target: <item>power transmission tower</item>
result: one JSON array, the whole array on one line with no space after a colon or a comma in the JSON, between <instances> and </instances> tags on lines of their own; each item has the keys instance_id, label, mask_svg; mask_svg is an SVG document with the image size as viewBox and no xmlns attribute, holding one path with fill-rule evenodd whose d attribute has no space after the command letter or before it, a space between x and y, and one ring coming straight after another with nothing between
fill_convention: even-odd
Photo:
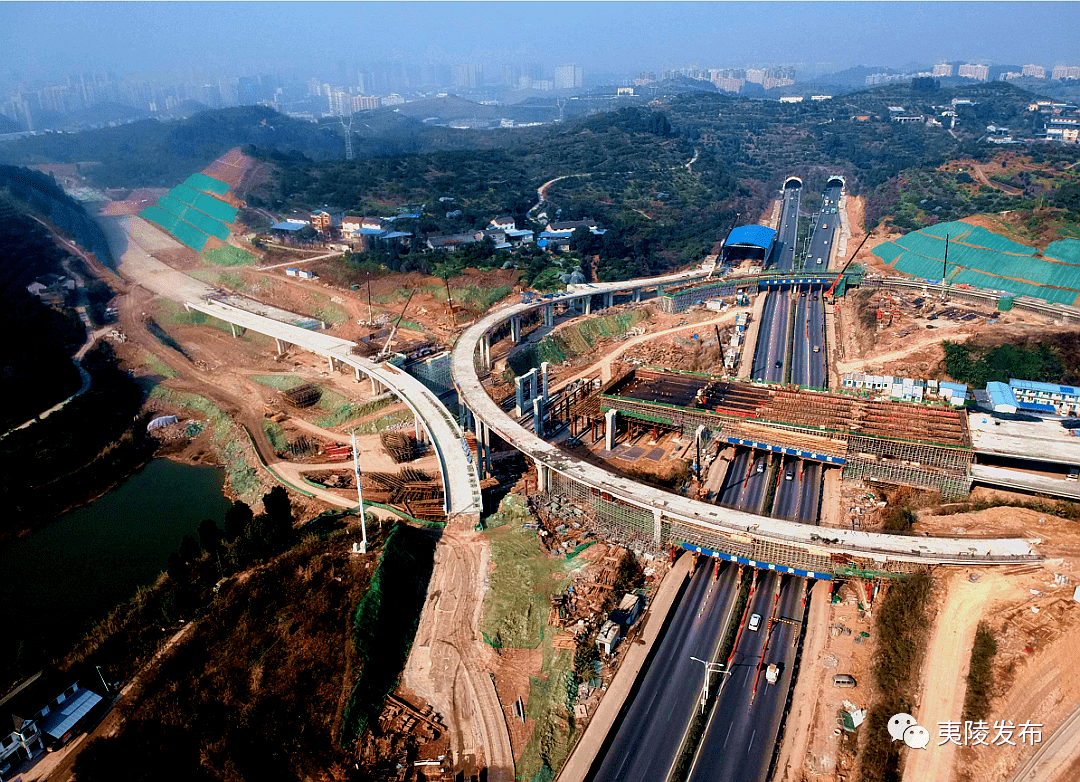
<instances>
[{"instance_id":1,"label":"power transmission tower","mask_svg":"<svg viewBox=\"0 0 1080 782\"><path fill-rule=\"evenodd\" d=\"M564 108L567 102L566 98L557 98L557 104L559 111L559 117L558 122L563 122L564 118Z\"/></svg>"},{"instance_id":2,"label":"power transmission tower","mask_svg":"<svg viewBox=\"0 0 1080 782\"><path fill-rule=\"evenodd\" d=\"M341 124L345 131L345 142L346 160L353 160L353 154L351 130L351 126L353 121L353 116L351 113L348 118L348 124L346 124L344 116L339 117Z\"/></svg>"}]
</instances>

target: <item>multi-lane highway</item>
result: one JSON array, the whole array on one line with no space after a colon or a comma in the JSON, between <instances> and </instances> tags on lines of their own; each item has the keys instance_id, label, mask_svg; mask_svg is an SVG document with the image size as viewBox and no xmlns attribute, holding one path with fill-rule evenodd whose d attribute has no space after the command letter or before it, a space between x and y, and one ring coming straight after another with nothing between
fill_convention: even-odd
<instances>
[{"instance_id":1,"label":"multi-lane highway","mask_svg":"<svg viewBox=\"0 0 1080 782\"><path fill-rule=\"evenodd\" d=\"M665 779L677 759L684 734L698 705L705 674L704 665L690 658L711 661L725 624L724 618L730 607L737 588L738 566L722 564L719 578L714 578L715 566L713 562L702 560L678 606L676 612L612 741L610 748L591 778L595 782L651 782Z\"/></svg>"},{"instance_id":2,"label":"multi-lane highway","mask_svg":"<svg viewBox=\"0 0 1080 782\"><path fill-rule=\"evenodd\" d=\"M783 190L783 201L780 225L776 238L776 242L771 260L773 265L777 270L786 271L795 270L795 255L798 221L802 186L801 181L796 178L790 178L785 184Z\"/></svg>"},{"instance_id":3,"label":"multi-lane highway","mask_svg":"<svg viewBox=\"0 0 1080 782\"><path fill-rule=\"evenodd\" d=\"M779 575L773 572L763 572L759 578L747 615L758 614L761 618L757 631L750 631L748 623L744 625L732 656L723 688L715 704L697 752L689 778L693 782L765 782L793 675L794 653L803 614L804 579ZM767 683L766 671L770 662L780 667L776 684Z\"/></svg>"}]
</instances>

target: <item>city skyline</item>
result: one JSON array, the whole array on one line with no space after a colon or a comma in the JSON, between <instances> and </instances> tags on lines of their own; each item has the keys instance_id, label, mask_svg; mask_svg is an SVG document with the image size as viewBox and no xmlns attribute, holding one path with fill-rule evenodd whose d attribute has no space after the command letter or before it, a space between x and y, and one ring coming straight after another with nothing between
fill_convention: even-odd
<instances>
[{"instance_id":1,"label":"city skyline","mask_svg":"<svg viewBox=\"0 0 1080 782\"><path fill-rule=\"evenodd\" d=\"M11 41L0 61L0 83L12 86L53 83L72 73L114 73L127 79L188 80L269 73L297 77L315 76L342 83L348 71L394 63L412 66L481 66L497 84L502 68L541 62L549 79L560 64L576 64L588 74L628 75L643 69L660 71L695 64L709 69L795 65L819 75L859 65L893 67L949 61L1058 65L1075 59L1075 36L1080 24L1057 3L850 3L831 5L804 3L599 3L549 4L409 3L298 4L232 3L93 3L13 3L0 5L0 15Z\"/></svg>"}]
</instances>

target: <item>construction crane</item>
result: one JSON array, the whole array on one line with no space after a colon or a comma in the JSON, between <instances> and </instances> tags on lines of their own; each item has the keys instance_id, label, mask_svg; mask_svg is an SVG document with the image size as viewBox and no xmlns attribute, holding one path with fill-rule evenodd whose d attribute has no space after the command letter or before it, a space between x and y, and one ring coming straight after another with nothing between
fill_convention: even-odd
<instances>
[{"instance_id":1,"label":"construction crane","mask_svg":"<svg viewBox=\"0 0 1080 782\"><path fill-rule=\"evenodd\" d=\"M410 294L390 333L385 346L376 357L376 361L381 360L390 354L391 348L400 323L411 300L415 293L414 289Z\"/></svg>"},{"instance_id":2,"label":"construction crane","mask_svg":"<svg viewBox=\"0 0 1080 782\"><path fill-rule=\"evenodd\" d=\"M867 233L858 247L845 263L837 275L833 283L827 291L823 294L823 298L826 303L832 303L834 292L840 280L863 246L869 237L870 233Z\"/></svg>"}]
</instances>

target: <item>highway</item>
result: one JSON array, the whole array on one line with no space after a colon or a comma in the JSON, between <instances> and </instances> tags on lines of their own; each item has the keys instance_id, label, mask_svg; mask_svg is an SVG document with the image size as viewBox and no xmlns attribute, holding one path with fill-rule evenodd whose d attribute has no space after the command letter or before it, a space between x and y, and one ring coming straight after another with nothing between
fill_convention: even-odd
<instances>
[{"instance_id":1,"label":"highway","mask_svg":"<svg viewBox=\"0 0 1080 782\"><path fill-rule=\"evenodd\" d=\"M705 670L702 664L691 659L711 660L726 624L724 620L737 588L738 566L723 564L719 579L714 578L714 562L702 558L655 653L600 765L591 778L595 782L648 782L665 779L677 758L685 730L698 706Z\"/></svg>"},{"instance_id":2,"label":"highway","mask_svg":"<svg viewBox=\"0 0 1080 782\"><path fill-rule=\"evenodd\" d=\"M796 179L789 179L785 184L783 191L783 200L780 226L777 234L775 247L772 256L772 265L776 270L785 271L792 271L795 267L795 256L799 210L802 186L800 181Z\"/></svg>"},{"instance_id":3,"label":"highway","mask_svg":"<svg viewBox=\"0 0 1080 782\"><path fill-rule=\"evenodd\" d=\"M746 616L756 613L762 616L759 631L751 631L744 624L731 660L728 675L711 714L689 776L690 782L765 782L792 678L795 645L800 628L786 622L770 622L770 618L791 620L801 626L803 611L804 579L759 571L759 580ZM765 672L769 663L776 663L781 670L776 685L767 683Z\"/></svg>"}]
</instances>

